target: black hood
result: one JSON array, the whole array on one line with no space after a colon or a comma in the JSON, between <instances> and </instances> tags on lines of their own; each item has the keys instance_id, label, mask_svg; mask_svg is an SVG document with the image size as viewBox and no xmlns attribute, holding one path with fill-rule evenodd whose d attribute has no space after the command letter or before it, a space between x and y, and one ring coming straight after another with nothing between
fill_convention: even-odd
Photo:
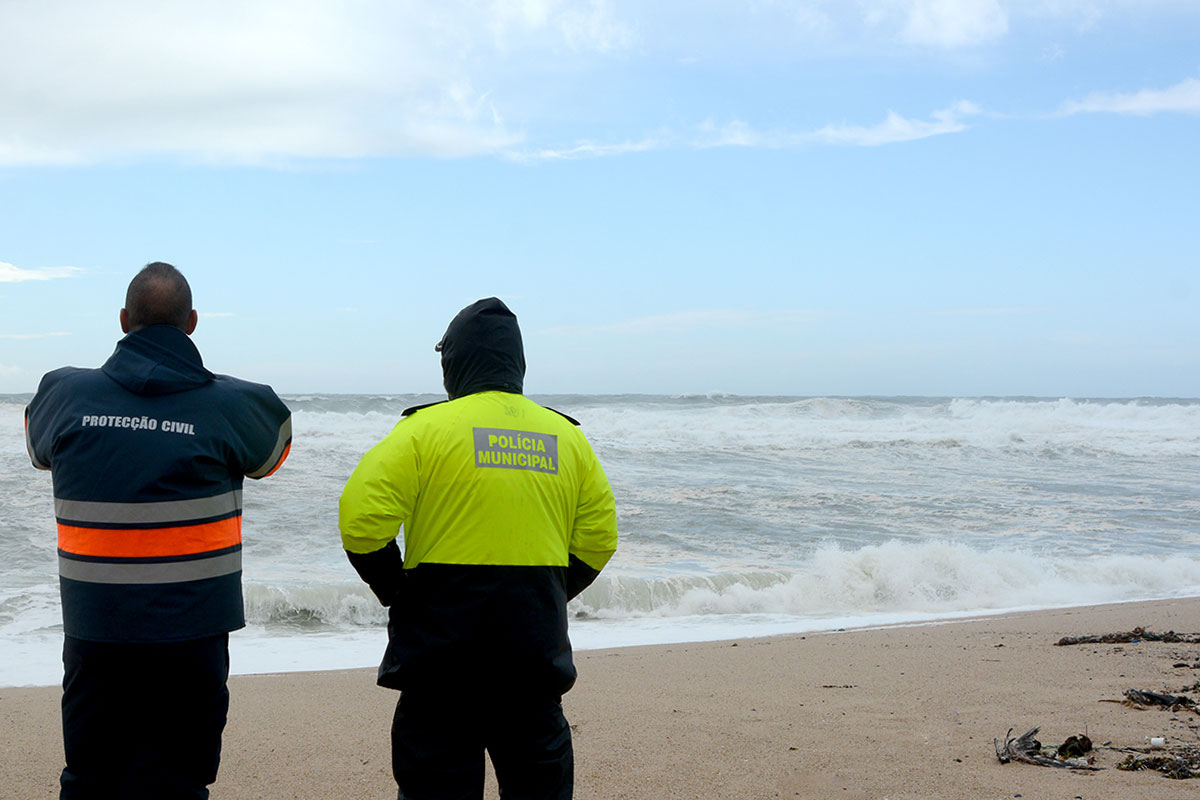
<instances>
[{"instance_id":1,"label":"black hood","mask_svg":"<svg viewBox=\"0 0 1200 800\"><path fill-rule=\"evenodd\" d=\"M115 351L102 367L104 373L129 391L139 395L165 395L192 389L213 380L213 374L204 368L200 354L188 335L181 330L170 325L156 324L128 334L118 343Z\"/></svg>"},{"instance_id":2,"label":"black hood","mask_svg":"<svg viewBox=\"0 0 1200 800\"><path fill-rule=\"evenodd\" d=\"M522 338L516 317L501 300L493 297L480 300L460 311L450 323L438 347L441 353L445 388L451 400L482 391L522 392L525 367Z\"/></svg>"}]
</instances>

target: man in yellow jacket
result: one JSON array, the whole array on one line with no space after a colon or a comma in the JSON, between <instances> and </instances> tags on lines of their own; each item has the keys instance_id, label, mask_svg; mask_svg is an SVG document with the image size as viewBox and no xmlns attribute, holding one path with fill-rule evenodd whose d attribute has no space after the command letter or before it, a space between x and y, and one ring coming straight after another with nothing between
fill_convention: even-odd
<instances>
[{"instance_id":1,"label":"man in yellow jacket","mask_svg":"<svg viewBox=\"0 0 1200 800\"><path fill-rule=\"evenodd\" d=\"M560 701L576 679L567 632L566 602L590 585L618 545L615 503L606 475L575 421L522 396L525 361L517 319L501 300L489 297L461 310L438 344L449 401L407 410L392 432L364 456L341 494L339 521L343 543L353 566L389 611L389 644L379 670L378 684L401 691L392 727L393 770L402 800L482 798L485 751L490 755L505 800L572 797L573 765L570 732ZM403 554L395 542L403 527Z\"/></svg>"}]
</instances>

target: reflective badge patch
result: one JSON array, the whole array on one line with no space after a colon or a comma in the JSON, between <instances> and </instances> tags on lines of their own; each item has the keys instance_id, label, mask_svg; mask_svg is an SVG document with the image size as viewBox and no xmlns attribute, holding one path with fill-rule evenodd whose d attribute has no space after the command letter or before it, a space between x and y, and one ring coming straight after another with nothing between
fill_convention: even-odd
<instances>
[{"instance_id":1,"label":"reflective badge patch","mask_svg":"<svg viewBox=\"0 0 1200 800\"><path fill-rule=\"evenodd\" d=\"M557 475L558 469L557 435L500 429L474 428L474 439L477 467L527 470Z\"/></svg>"}]
</instances>

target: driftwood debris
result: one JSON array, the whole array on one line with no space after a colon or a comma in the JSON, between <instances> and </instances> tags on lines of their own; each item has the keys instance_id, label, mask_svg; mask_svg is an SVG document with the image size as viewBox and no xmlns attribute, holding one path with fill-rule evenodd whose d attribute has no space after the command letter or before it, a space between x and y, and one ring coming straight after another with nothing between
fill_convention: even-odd
<instances>
[{"instance_id":1,"label":"driftwood debris","mask_svg":"<svg viewBox=\"0 0 1200 800\"><path fill-rule=\"evenodd\" d=\"M1200 777L1200 751L1195 748L1181 750L1178 754L1158 755L1150 755L1130 754L1121 762L1116 765L1116 769L1126 771L1151 770L1159 772L1169 778L1176 779L1188 779Z\"/></svg>"},{"instance_id":2,"label":"driftwood debris","mask_svg":"<svg viewBox=\"0 0 1200 800\"><path fill-rule=\"evenodd\" d=\"M1200 709L1192 699L1182 695L1173 695L1145 690L1128 689L1123 692L1124 700L1102 700L1101 702L1119 703L1137 710L1144 710L1150 707L1160 707L1176 713L1184 709L1200 715Z\"/></svg>"},{"instance_id":3,"label":"driftwood debris","mask_svg":"<svg viewBox=\"0 0 1200 800\"><path fill-rule=\"evenodd\" d=\"M1098 770L1103 769L1092 765L1086 757L1068 758L1061 758L1044 753L1041 744L1035 737L1040 728L1035 727L1018 737L1011 737L1012 729L1007 732L1003 746L994 738L994 745L999 761L1004 764L1015 761L1043 766L1082 770ZM1088 737L1078 737L1084 740Z\"/></svg>"},{"instance_id":4,"label":"driftwood debris","mask_svg":"<svg viewBox=\"0 0 1200 800\"><path fill-rule=\"evenodd\" d=\"M1070 637L1064 637L1055 643L1056 646L1066 646L1082 644L1095 644L1102 643L1106 644L1127 643L1142 641L1177 643L1200 643L1200 634L1179 634L1173 631L1168 631L1164 633L1156 633L1139 626L1130 631L1097 635L1090 635Z\"/></svg>"},{"instance_id":5,"label":"driftwood debris","mask_svg":"<svg viewBox=\"0 0 1200 800\"><path fill-rule=\"evenodd\" d=\"M1135 703L1148 706L1153 705L1165 706L1171 710L1176 710L1180 707L1194 707L1195 703L1192 699L1182 695L1173 695L1144 690L1128 689L1123 693L1126 698Z\"/></svg>"}]
</instances>

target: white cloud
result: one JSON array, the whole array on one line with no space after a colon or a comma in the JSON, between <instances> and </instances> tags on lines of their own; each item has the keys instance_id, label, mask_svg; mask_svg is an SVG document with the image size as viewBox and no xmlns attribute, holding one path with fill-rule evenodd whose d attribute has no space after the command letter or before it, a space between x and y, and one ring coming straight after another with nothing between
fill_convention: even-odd
<instances>
[{"instance_id":1,"label":"white cloud","mask_svg":"<svg viewBox=\"0 0 1200 800\"><path fill-rule=\"evenodd\" d=\"M883 121L870 127L846 124L828 125L816 131L791 132L783 131L759 131L741 121L735 121L719 128L709 122L700 128L705 138L699 146L716 147L724 146L786 148L815 144L862 146L878 146L921 139L939 135L962 132L969 128L964 118L982 113L972 102L960 101L949 107L933 112L930 120L911 119L890 111Z\"/></svg>"},{"instance_id":2,"label":"white cloud","mask_svg":"<svg viewBox=\"0 0 1200 800\"><path fill-rule=\"evenodd\" d=\"M926 46L946 48L956 48L980 45L1002 37L1008 30L1008 17L997 0L910 0L906 22L901 32L901 38L910 43Z\"/></svg>"},{"instance_id":3,"label":"white cloud","mask_svg":"<svg viewBox=\"0 0 1200 800\"><path fill-rule=\"evenodd\" d=\"M967 101L960 101L950 107L933 112L931 120L920 120L905 118L890 110L884 121L873 126L855 126L851 125L827 126L812 134L815 139L831 144L862 146L875 146L916 140L934 136L965 131L970 127L963 121L965 117L980 114L980 108Z\"/></svg>"},{"instance_id":4,"label":"white cloud","mask_svg":"<svg viewBox=\"0 0 1200 800\"><path fill-rule=\"evenodd\" d=\"M67 336L72 335L68 332L50 332L46 333L26 334L0 334L0 339L13 340L30 340L53 337Z\"/></svg>"},{"instance_id":5,"label":"white cloud","mask_svg":"<svg viewBox=\"0 0 1200 800\"><path fill-rule=\"evenodd\" d=\"M546 148L528 151L513 151L507 154L510 159L518 161L553 160L571 160L621 155L639 152L645 152L661 149L667 145L668 139L663 135L643 139L639 141L627 141L615 144L600 144L592 142L582 142L571 147L557 148Z\"/></svg>"},{"instance_id":6,"label":"white cloud","mask_svg":"<svg viewBox=\"0 0 1200 800\"><path fill-rule=\"evenodd\" d=\"M630 122L619 115L645 112L636 84L669 81L662 64L702 59L707 70L744 69L745 58L820 57L912 57L911 47L958 50L995 43L1014 29L1046 20L1099 18L1097 8L1131 17L1139 13L1133 0L750 0L739 3L641 3L631 0L361 0L350 3L280 0L211 0L205 3L137 0L57 0L51 3L0 3L0 165L89 163L166 157L227 163L282 164L313 158L498 155L525 161L592 158L689 145L687 134L638 136L669 119ZM965 130L962 112L949 108L949 117L915 121L893 113L876 127L830 125L816 133L788 129L765 131L737 121L707 132L701 146L795 147L816 142L875 145ZM563 129L586 121L627 128L610 135ZM653 111L677 120L703 116L680 105ZM1120 97L1101 95L1071 106L1072 114ZM1155 12L1172 13L1184 0L1159 1ZM637 73L647 67L658 70L648 82ZM616 102L618 90L631 92L628 103ZM1061 57L1056 44L1044 56Z\"/></svg>"},{"instance_id":7,"label":"white cloud","mask_svg":"<svg viewBox=\"0 0 1200 800\"><path fill-rule=\"evenodd\" d=\"M859 0L859 7L866 27L880 29L885 36L912 45L950 50L985 45L1002 38L1009 31L1009 16L1005 6L1013 5L1012 0L1002 6L1000 0Z\"/></svg>"},{"instance_id":8,"label":"white cloud","mask_svg":"<svg viewBox=\"0 0 1200 800\"><path fill-rule=\"evenodd\" d=\"M516 161L561 160L615 156L681 146L700 148L738 147L774 149L786 149L817 145L878 146L915 140L968 130L970 126L963 120L967 117L983 113L979 107L968 101L960 101L947 108L932 112L930 121L905 118L891 111L882 122L872 126L829 125L814 131L760 130L739 119L719 126L709 119L697 127L698 134L688 139L663 130L641 140L610 144L583 142L571 147L509 152L507 156Z\"/></svg>"},{"instance_id":9,"label":"white cloud","mask_svg":"<svg viewBox=\"0 0 1200 800\"><path fill-rule=\"evenodd\" d=\"M608 0L594 0L584 3L561 0L493 0L484 15L497 46L506 50L533 34L547 36L573 51L592 51L604 53L626 50L635 39L632 29L615 15Z\"/></svg>"},{"instance_id":10,"label":"white cloud","mask_svg":"<svg viewBox=\"0 0 1200 800\"><path fill-rule=\"evenodd\" d=\"M45 267L29 269L21 268L5 262L0 262L0 283L12 283L28 281L41 281L74 277L83 273L84 269L69 266L61 267Z\"/></svg>"},{"instance_id":11,"label":"white cloud","mask_svg":"<svg viewBox=\"0 0 1200 800\"><path fill-rule=\"evenodd\" d=\"M448 157L497 152L519 144L524 136L506 126L493 90L497 65L508 52L549 64L563 53L613 53L629 47L634 35L602 1L582 3L558 0L409 2L365 0L351 4L270 0L212 0L206 3L97 2L65 0L52 3L0 3L0 109L0 165L86 162L170 154L228 162L254 163L293 158L416 154Z\"/></svg>"},{"instance_id":12,"label":"white cloud","mask_svg":"<svg viewBox=\"0 0 1200 800\"><path fill-rule=\"evenodd\" d=\"M1200 79L1189 78L1163 90L1148 89L1130 93L1093 93L1079 101L1069 101L1062 106L1061 113L1068 115L1084 113L1112 113L1145 116L1160 113L1181 113L1200 114Z\"/></svg>"},{"instance_id":13,"label":"white cloud","mask_svg":"<svg viewBox=\"0 0 1200 800\"><path fill-rule=\"evenodd\" d=\"M707 121L700 126L702 138L698 146L705 147L789 147L804 144L805 138L803 134L775 132L761 132L742 120L735 120L719 127L711 121Z\"/></svg>"},{"instance_id":14,"label":"white cloud","mask_svg":"<svg viewBox=\"0 0 1200 800\"><path fill-rule=\"evenodd\" d=\"M0 377L10 377L18 375L22 372L21 368L0 363Z\"/></svg>"}]
</instances>

